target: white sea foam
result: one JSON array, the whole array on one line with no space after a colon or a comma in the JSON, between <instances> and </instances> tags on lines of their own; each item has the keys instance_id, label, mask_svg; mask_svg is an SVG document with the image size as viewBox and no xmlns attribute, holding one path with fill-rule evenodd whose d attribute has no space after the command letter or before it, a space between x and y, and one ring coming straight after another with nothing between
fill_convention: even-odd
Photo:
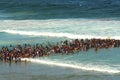
<instances>
[{"instance_id":1,"label":"white sea foam","mask_svg":"<svg viewBox=\"0 0 120 80\"><path fill-rule=\"evenodd\" d=\"M89 39L94 38L105 39L109 38L114 39L120 39L120 36L96 36L90 35L86 34L88 35L84 34L86 35L81 35L69 33L64 33L60 32L62 33L47 32L38 32L30 31L26 31L12 30L2 30L2 32L4 32L12 34L26 35L29 36L43 36L56 37L64 37L72 39L87 39L85 38Z\"/></svg>"},{"instance_id":2,"label":"white sea foam","mask_svg":"<svg viewBox=\"0 0 120 80\"><path fill-rule=\"evenodd\" d=\"M7 33L23 35L34 36L42 36L59 37L65 37L74 39L77 38L107 38L109 36L110 38L119 39L120 39L120 28L119 24L120 26L120 21L110 20L101 20L97 19L99 20L91 19L50 19L48 20L0 20L0 30L3 32L7 32Z\"/></svg>"},{"instance_id":3,"label":"white sea foam","mask_svg":"<svg viewBox=\"0 0 120 80\"><path fill-rule=\"evenodd\" d=\"M32 29L30 30L37 29L46 29L51 28L49 29L58 28L59 31L61 27L62 28L61 30L67 29L72 31L78 32L78 31L82 32L80 31L84 31L88 30L86 31L92 30L90 31L94 30L96 31L100 30L98 31L104 30L104 31L108 30L109 31L118 30L120 29L119 24L120 26L120 21L108 20L110 21L105 20L101 20L97 19L99 20L89 19L51 19L47 20L0 20L0 30L13 29L19 30L20 29Z\"/></svg>"},{"instance_id":4,"label":"white sea foam","mask_svg":"<svg viewBox=\"0 0 120 80\"><path fill-rule=\"evenodd\" d=\"M35 63L43 64L56 66L65 67L77 69L87 70L92 71L94 71L101 72L106 73L104 72L112 74L116 73L120 73L120 70L112 68L108 66L101 65L101 66L96 65L92 65L86 64L87 65L83 64L76 63L74 64L70 64L62 62L55 61L47 60L38 59L28 58L23 58L20 60L25 61L25 60L28 61Z\"/></svg>"}]
</instances>

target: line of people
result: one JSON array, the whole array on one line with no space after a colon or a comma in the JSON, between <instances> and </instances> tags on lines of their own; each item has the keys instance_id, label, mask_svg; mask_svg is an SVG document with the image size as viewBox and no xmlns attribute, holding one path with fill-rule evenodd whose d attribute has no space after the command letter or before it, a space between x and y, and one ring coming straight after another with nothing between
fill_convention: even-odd
<instances>
[{"instance_id":1,"label":"line of people","mask_svg":"<svg viewBox=\"0 0 120 80\"><path fill-rule=\"evenodd\" d=\"M31 46L33 45L27 44L22 45L24 46L20 45L16 45L15 47L11 45L8 47L2 47L2 49L0 51L0 60L9 61L15 60L16 61L20 61L22 57L23 58L27 58L32 57L32 58L36 57L49 56L51 54L72 54L76 52L77 51L86 51L92 48L94 48L96 52L99 49L103 48L120 47L120 40L110 39L82 39L78 40L80 39L76 39L74 40L67 40L59 42L60 43L52 44L48 43L48 44L44 46L42 44L38 44Z\"/></svg>"}]
</instances>

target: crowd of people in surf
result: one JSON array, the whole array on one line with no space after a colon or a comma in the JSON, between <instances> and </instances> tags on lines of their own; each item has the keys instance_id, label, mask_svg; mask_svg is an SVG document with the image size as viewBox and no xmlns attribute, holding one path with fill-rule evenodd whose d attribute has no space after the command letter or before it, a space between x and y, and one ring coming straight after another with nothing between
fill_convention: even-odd
<instances>
[{"instance_id":1,"label":"crowd of people in surf","mask_svg":"<svg viewBox=\"0 0 120 80\"><path fill-rule=\"evenodd\" d=\"M0 51L0 60L5 61L20 61L22 57L23 58L33 58L37 57L48 56L52 54L73 54L79 51L79 52L82 51L87 51L92 48L96 51L99 49L105 48L120 47L120 40L110 39L79 39L81 40L76 39L74 40L67 40L59 42L60 43L53 44L47 43L49 44L42 46L44 45L40 44L30 45L31 44L17 45L16 46L10 45L9 47L5 46L7 47L2 47Z\"/></svg>"}]
</instances>

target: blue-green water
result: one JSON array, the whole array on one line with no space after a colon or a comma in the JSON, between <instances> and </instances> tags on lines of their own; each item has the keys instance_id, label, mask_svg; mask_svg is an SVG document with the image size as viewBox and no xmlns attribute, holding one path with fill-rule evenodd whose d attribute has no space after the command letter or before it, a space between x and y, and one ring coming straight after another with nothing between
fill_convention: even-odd
<instances>
[{"instance_id":1,"label":"blue-green water","mask_svg":"<svg viewBox=\"0 0 120 80\"><path fill-rule=\"evenodd\" d=\"M1 80L9 79L14 80L21 80L19 79L28 80L34 80L32 79L41 80L39 79L46 80L46 79L53 80L80 80L78 79L85 80L107 80L105 79L112 80L118 80L120 75L120 48L111 48L109 49L101 49L96 52L92 49L86 52L76 52L75 54L71 55L52 55L48 57L38 58L34 59L30 59L31 62L26 63L20 63L16 64L13 62L12 64L6 63L0 63L1 66L0 77ZM119 33L120 35L120 29L119 24L120 26L120 22L119 20L115 21L113 20L109 21L105 20L104 21L97 19L98 20L86 19L52 19L48 20L18 20L20 21L12 20L0 20L1 24L0 41L0 46L8 46L11 44L15 45L18 44L23 44L27 43L32 44L40 43L44 45L48 43L49 42L53 44L57 44L55 43L64 40L69 40L77 38L81 39L82 38L107 38L108 36L111 38L120 39Z\"/></svg>"},{"instance_id":2,"label":"blue-green water","mask_svg":"<svg viewBox=\"0 0 120 80\"><path fill-rule=\"evenodd\" d=\"M0 0L0 48L3 46L8 46L11 44L15 45L18 44L23 44L27 43L32 44L32 45L37 43L46 44L49 42L52 44L56 44L56 42L59 42L63 40L69 40L78 38L79 39L84 38L82 39L91 38L103 38L120 39L120 1L118 0L62 0L11 0ZM32 62L23 63L25 62L15 64L13 61L10 65L9 63L0 62L0 80L36 80L119 80L120 78L120 48L111 48L109 49L103 49L99 50L96 52L92 49L86 52L76 52L75 54L71 55L52 55L48 57L39 58L33 59L28 59Z\"/></svg>"},{"instance_id":3,"label":"blue-green water","mask_svg":"<svg viewBox=\"0 0 120 80\"><path fill-rule=\"evenodd\" d=\"M22 1L16 0L1 0L0 3L0 19L13 19L17 20L22 19L22 20L27 19L55 19L62 18L60 19L69 18L118 18L116 19L120 18L120 1L118 0L86 0L20 0Z\"/></svg>"},{"instance_id":4,"label":"blue-green water","mask_svg":"<svg viewBox=\"0 0 120 80\"><path fill-rule=\"evenodd\" d=\"M47 62L49 64L44 63L34 62L29 62L25 63L25 62L15 64L14 62L10 64L8 63L6 63L0 62L1 65L0 66L1 69L0 74L0 79L3 80L9 79L10 80L42 80L40 79L45 80L107 80L119 80L120 76L120 74L118 73L120 70L119 59L120 55L119 54L120 50L118 49L109 49L107 50L101 50L96 53L96 52L93 51L95 50L91 50L87 52L81 52L71 55L53 55L49 57L47 57L36 59L41 61L42 60ZM58 65L50 65L51 62L55 62L53 63ZM69 64L70 67L66 66L66 64ZM75 68L77 67L75 66L79 66L80 68ZM87 69L93 69L91 70L85 70ZM63 63L62 66L61 65L60 67L61 63ZM81 67L82 67L86 69L82 69ZM97 70L102 70L100 71L95 71ZM73 64L75 67L72 67Z\"/></svg>"}]
</instances>

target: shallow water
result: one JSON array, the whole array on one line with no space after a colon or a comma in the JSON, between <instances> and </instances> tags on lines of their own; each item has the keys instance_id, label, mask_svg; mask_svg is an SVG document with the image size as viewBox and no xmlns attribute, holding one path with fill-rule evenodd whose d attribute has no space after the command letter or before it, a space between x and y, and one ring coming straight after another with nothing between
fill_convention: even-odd
<instances>
[{"instance_id":1,"label":"shallow water","mask_svg":"<svg viewBox=\"0 0 120 80\"><path fill-rule=\"evenodd\" d=\"M18 64L12 63L11 66L7 63L1 63L0 67L2 68L0 72L0 79L3 80L7 79L16 80L16 79L21 80L19 79L28 80L32 79L41 80L39 79L46 80L46 79L53 80L67 80L65 79L72 80L79 80L77 79L86 80L107 80L105 79L112 80L118 80L120 77L119 78L120 66L120 53L119 55L120 49L118 48L110 48L108 49L102 49L95 52L94 49L91 49L87 52L79 52L72 55L53 55L49 57L44 58L30 59L31 63L24 63ZM18 21L12 20L1 20L0 22L2 27L0 27L0 38L0 46L8 46L11 44L15 46L16 44L20 44L24 45L26 43L33 45L37 43L39 43L43 45L47 44L49 42L52 44L56 44L56 43L66 39L69 40L78 38L79 39L84 38L82 39L91 38L103 38L105 39L109 37L109 38L120 39L119 33L120 34L119 20L117 21L112 20L108 21L102 21L98 19L97 20L89 19L84 19L86 20L80 19L72 19L74 20L68 19L52 19L50 20L37 20L39 21L33 20L34 21L28 20L22 20ZM74 25L77 26L73 29Z\"/></svg>"},{"instance_id":2,"label":"shallow water","mask_svg":"<svg viewBox=\"0 0 120 80\"><path fill-rule=\"evenodd\" d=\"M17 64L13 63L10 65L7 63L0 63L2 65L0 66L2 69L0 74L1 80L9 79L13 80L20 79L26 80L35 79L40 79L44 80L48 79L55 80L65 80L67 79L72 80L76 80L80 79L84 80L88 79L89 80L107 80L105 79L112 80L118 80L120 77L119 78L120 66L120 53L119 55L120 49L118 48L110 48L108 49L101 49L96 52L95 52L93 48L86 52L78 52L72 55L52 55L48 57L42 58L30 59L31 63L26 63ZM112 20L108 21L106 20L104 21L99 19L95 20L91 19L51 19L49 20L22 20L18 21L14 20L1 20L0 22L2 27L0 27L0 35L1 39L0 40L0 47L5 46L9 46L10 44L14 45L19 44L23 45L26 43L33 45L37 43L44 45L50 42L51 44L55 44L64 40L69 40L78 38L79 39L84 38L82 39L91 38L102 38L106 39L107 38L120 39L119 33L120 34L119 20ZM73 28L75 24L75 28L73 30Z\"/></svg>"},{"instance_id":3,"label":"shallow water","mask_svg":"<svg viewBox=\"0 0 120 80\"><path fill-rule=\"evenodd\" d=\"M110 70L114 72L117 71L119 71L120 72L120 66L118 62L117 64L116 56L120 57L119 56L118 53L112 54L112 51L119 51L119 49L110 49L108 50L104 50L97 53L92 50L88 52L84 52L78 53L71 55L54 55L47 57L36 59L39 60L47 61L47 65L46 63L32 62L26 62L16 63L12 62L11 64L6 62L7 63L1 62L0 63L0 70L1 68L0 75L0 79L3 80L9 79L12 80L31 80L35 79L36 80L47 80L45 79L54 80L79 80L77 79L84 80L119 80L120 76L120 73L115 73L110 72ZM67 64L72 65L77 65L78 67L87 67L85 69L80 68L64 66ZM106 72L102 71L102 68L104 67L103 71L104 69L108 70L108 72ZM93 66L93 70L84 70L86 69L88 68L88 69L92 68ZM49 64L52 60L54 63L54 64ZM96 71L97 69L101 69L101 71ZM112 60L110 59L111 57L109 57L111 54L112 58ZM84 65L79 65L77 64L83 64L84 62ZM60 66L62 64L59 63L63 63L63 66ZM60 65L54 65L55 64L60 64ZM106 56L106 58L102 57L105 56ZM113 63L111 62L110 61L113 61ZM95 65L92 65L93 63ZM113 65L108 65L111 64ZM116 67L114 66L117 65ZM88 67L85 66L90 66ZM35 58L34 60L36 60ZM92 64L90 64L91 62ZM79 60L79 63L78 62Z\"/></svg>"},{"instance_id":4,"label":"shallow water","mask_svg":"<svg viewBox=\"0 0 120 80\"><path fill-rule=\"evenodd\" d=\"M34 45L37 43L44 45L48 44L49 41L52 44L56 44L56 43L67 39L68 40L75 39L98 38L107 39L105 38L116 39L120 39L120 1L118 0L93 0L91 3L91 0L35 0L20 0L22 1L14 0L0 0L0 49L4 46L8 46L11 44L14 46L18 44L24 45L25 43L29 44ZM94 49L90 49L89 51L85 52L76 52L75 54L71 55L52 55L48 57L45 57L33 59L28 59L32 62L23 63L25 62L15 64L17 63L12 62L11 64L2 62L0 62L0 80L34 80L32 79L39 80L119 80L120 78L120 53L120 49L118 48L110 48L108 49L102 49L95 52Z\"/></svg>"}]
</instances>

